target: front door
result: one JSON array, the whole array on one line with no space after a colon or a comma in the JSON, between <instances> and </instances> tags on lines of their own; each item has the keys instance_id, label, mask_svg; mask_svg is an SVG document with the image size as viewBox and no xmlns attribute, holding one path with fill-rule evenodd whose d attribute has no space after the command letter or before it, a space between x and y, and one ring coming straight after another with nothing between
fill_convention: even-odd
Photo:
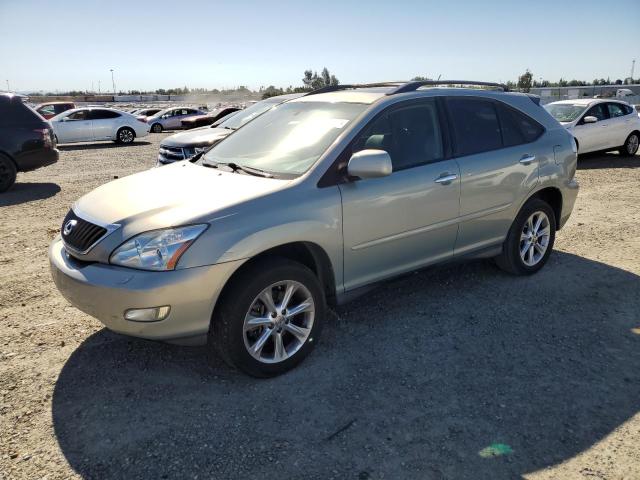
<instances>
[{"instance_id":1,"label":"front door","mask_svg":"<svg viewBox=\"0 0 640 480\"><path fill-rule=\"evenodd\" d=\"M573 133L578 141L580 154L603 149L610 147L609 113L605 103L599 103L590 108L577 123L574 129ZM583 119L588 116L596 117L598 121L594 123L585 123Z\"/></svg>"},{"instance_id":2,"label":"front door","mask_svg":"<svg viewBox=\"0 0 640 480\"><path fill-rule=\"evenodd\" d=\"M359 180L340 185L343 206L344 270L345 289L347 290L452 257L458 226L460 177L456 161L444 159L443 140L436 103L434 98L410 105L392 107L380 115L369 124L352 144L350 154L363 149L381 149L389 152L393 165L393 174L383 178Z\"/></svg>"},{"instance_id":3,"label":"front door","mask_svg":"<svg viewBox=\"0 0 640 480\"><path fill-rule=\"evenodd\" d=\"M65 143L87 141L93 140L92 123L88 116L88 110L79 110L56 122L55 132L59 143Z\"/></svg>"}]
</instances>

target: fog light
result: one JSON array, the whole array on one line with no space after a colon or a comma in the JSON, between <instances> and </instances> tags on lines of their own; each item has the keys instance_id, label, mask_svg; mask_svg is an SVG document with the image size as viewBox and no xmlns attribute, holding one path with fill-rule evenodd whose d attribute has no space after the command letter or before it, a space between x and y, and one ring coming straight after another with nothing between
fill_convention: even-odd
<instances>
[{"instance_id":1,"label":"fog light","mask_svg":"<svg viewBox=\"0 0 640 480\"><path fill-rule=\"evenodd\" d=\"M165 319L168 315L170 311L170 306L163 306L159 307L156 307L140 309L130 309L124 312L124 318L129 321L146 322L159 321Z\"/></svg>"}]
</instances>

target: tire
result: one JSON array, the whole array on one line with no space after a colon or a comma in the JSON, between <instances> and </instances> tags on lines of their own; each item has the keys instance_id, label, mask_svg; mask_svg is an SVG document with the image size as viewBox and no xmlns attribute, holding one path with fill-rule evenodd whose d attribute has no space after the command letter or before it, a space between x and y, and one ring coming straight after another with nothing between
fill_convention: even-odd
<instances>
[{"instance_id":1,"label":"tire","mask_svg":"<svg viewBox=\"0 0 640 480\"><path fill-rule=\"evenodd\" d=\"M123 127L118 130L116 136L116 143L125 145L133 143L135 139L135 131L128 127Z\"/></svg>"},{"instance_id":2,"label":"tire","mask_svg":"<svg viewBox=\"0 0 640 480\"><path fill-rule=\"evenodd\" d=\"M295 367L311 352L319 337L325 316L326 309L324 292L316 275L305 266L284 258L274 258L259 262L238 274L226 288L214 313L209 332L209 348L213 348L226 363L252 376L264 378L279 375ZM294 286L288 308L311 306L288 318L280 309L285 292ZM265 292L271 292L272 308L267 307L268 303L259 298ZM268 314L271 309L277 311L276 318ZM282 347L278 359L278 342ZM249 319L257 323L252 326L248 324Z\"/></svg>"},{"instance_id":3,"label":"tire","mask_svg":"<svg viewBox=\"0 0 640 480\"><path fill-rule=\"evenodd\" d=\"M556 221L554 212L548 203L538 198L530 198L521 209L510 228L503 246L503 252L495 259L497 264L502 270L515 275L530 275L540 270L548 260L554 245L556 229ZM536 223L542 218L539 228L535 229ZM548 235L539 235L548 228ZM527 244L532 246L525 250ZM520 252L525 251L524 257Z\"/></svg>"},{"instance_id":4,"label":"tire","mask_svg":"<svg viewBox=\"0 0 640 480\"><path fill-rule=\"evenodd\" d=\"M618 151L620 155L625 156L632 156L636 154L638 150L640 142L640 134L637 132L632 132L627 138L624 144Z\"/></svg>"},{"instance_id":5,"label":"tire","mask_svg":"<svg viewBox=\"0 0 640 480\"><path fill-rule=\"evenodd\" d=\"M156 133L160 133L164 130L163 129L162 125L158 123L154 123L151 127L151 132Z\"/></svg>"},{"instance_id":6,"label":"tire","mask_svg":"<svg viewBox=\"0 0 640 480\"><path fill-rule=\"evenodd\" d=\"M0 193L4 192L11 188L16 181L17 171L16 166L11 158L3 154L0 154Z\"/></svg>"}]
</instances>

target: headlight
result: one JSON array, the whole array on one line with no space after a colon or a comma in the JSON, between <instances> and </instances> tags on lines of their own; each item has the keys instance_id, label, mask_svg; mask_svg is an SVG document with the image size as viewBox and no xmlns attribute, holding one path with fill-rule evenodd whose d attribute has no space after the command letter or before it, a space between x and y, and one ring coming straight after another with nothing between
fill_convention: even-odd
<instances>
[{"instance_id":1,"label":"headlight","mask_svg":"<svg viewBox=\"0 0 640 480\"><path fill-rule=\"evenodd\" d=\"M154 270L161 271L174 269L181 256L207 227L207 225L193 225L189 226L146 232L138 235L125 242L112 253L110 259L111 264L146 270Z\"/></svg>"}]
</instances>

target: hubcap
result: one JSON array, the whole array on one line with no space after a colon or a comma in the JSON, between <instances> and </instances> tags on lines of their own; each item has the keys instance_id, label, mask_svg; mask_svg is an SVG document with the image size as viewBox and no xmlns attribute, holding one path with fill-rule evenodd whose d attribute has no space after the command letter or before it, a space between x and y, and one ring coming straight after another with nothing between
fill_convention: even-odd
<instances>
[{"instance_id":1,"label":"hubcap","mask_svg":"<svg viewBox=\"0 0 640 480\"><path fill-rule=\"evenodd\" d=\"M637 135L632 135L629 139L627 145L627 150L629 154L635 154L638 149L640 140Z\"/></svg>"},{"instance_id":2,"label":"hubcap","mask_svg":"<svg viewBox=\"0 0 640 480\"><path fill-rule=\"evenodd\" d=\"M123 142L127 143L132 141L133 139L133 133L129 130L124 130L120 132L120 140Z\"/></svg>"},{"instance_id":3,"label":"hubcap","mask_svg":"<svg viewBox=\"0 0 640 480\"><path fill-rule=\"evenodd\" d=\"M540 210L532 214L525 223L521 234L520 243L520 256L526 266L535 266L544 256L548 247L551 233L549 220L546 214Z\"/></svg>"},{"instance_id":4,"label":"hubcap","mask_svg":"<svg viewBox=\"0 0 640 480\"><path fill-rule=\"evenodd\" d=\"M244 344L251 356L262 363L278 363L284 361L292 356L302 347L309 337L313 325L315 314L315 305L310 292L303 284L291 280L287 280L272 284L263 290L253 301L245 317L243 327Z\"/></svg>"}]
</instances>

